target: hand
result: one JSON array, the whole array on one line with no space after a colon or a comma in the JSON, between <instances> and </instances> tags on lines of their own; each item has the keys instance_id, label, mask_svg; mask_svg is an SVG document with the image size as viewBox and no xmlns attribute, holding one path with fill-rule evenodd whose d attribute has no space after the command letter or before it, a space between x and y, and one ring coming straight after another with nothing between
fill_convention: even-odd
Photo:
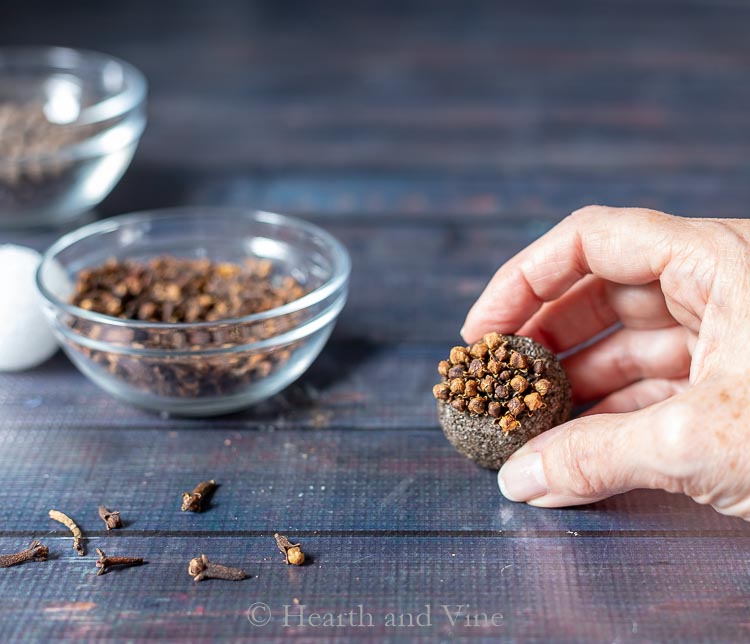
<instances>
[{"instance_id":1,"label":"hand","mask_svg":"<svg viewBox=\"0 0 750 644\"><path fill-rule=\"evenodd\" d=\"M639 487L685 493L701 504L711 504L718 512L750 519L750 221L682 218L644 209L622 209L591 206L578 210L499 269L469 313L461 334L471 343L490 331L529 335L558 353L572 349L619 323L618 329L563 360L577 402L602 399L585 415L541 434L515 453L499 472L500 489L507 498L542 507L556 507L588 503Z\"/></svg>"}]
</instances>

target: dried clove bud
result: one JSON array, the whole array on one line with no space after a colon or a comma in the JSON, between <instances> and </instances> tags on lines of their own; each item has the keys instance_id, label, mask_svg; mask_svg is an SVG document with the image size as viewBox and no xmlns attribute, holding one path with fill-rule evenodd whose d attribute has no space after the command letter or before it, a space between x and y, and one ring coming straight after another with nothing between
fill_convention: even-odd
<instances>
[{"instance_id":1,"label":"dried clove bud","mask_svg":"<svg viewBox=\"0 0 750 644\"><path fill-rule=\"evenodd\" d=\"M198 484L191 493L183 492L182 511L200 512L204 510L208 500L215 490L217 486L214 480L204 481Z\"/></svg>"},{"instance_id":2,"label":"dried clove bud","mask_svg":"<svg viewBox=\"0 0 750 644\"><path fill-rule=\"evenodd\" d=\"M534 374L539 375L543 374L545 369L545 365L544 361L540 359L536 359L533 364L532 371L533 369Z\"/></svg>"},{"instance_id":3,"label":"dried clove bud","mask_svg":"<svg viewBox=\"0 0 750 644\"><path fill-rule=\"evenodd\" d=\"M303 564L305 560L305 556L301 549L301 543L292 544L285 536L275 533L274 536L277 546L280 552L285 555L287 565L288 564L299 566Z\"/></svg>"},{"instance_id":4,"label":"dried clove bud","mask_svg":"<svg viewBox=\"0 0 750 644\"><path fill-rule=\"evenodd\" d=\"M450 354L450 362L454 365L464 364L464 363L468 362L469 354L465 347L457 346L451 349Z\"/></svg>"},{"instance_id":5,"label":"dried clove bud","mask_svg":"<svg viewBox=\"0 0 750 644\"><path fill-rule=\"evenodd\" d=\"M483 338L484 343L485 343L490 351L495 351L501 347L503 340L502 336L498 333L494 332L490 332L492 333L485 334Z\"/></svg>"},{"instance_id":6,"label":"dried clove bud","mask_svg":"<svg viewBox=\"0 0 750 644\"><path fill-rule=\"evenodd\" d=\"M475 359L470 362L469 368L469 374L474 377L478 378L482 378L486 373L485 364L479 359Z\"/></svg>"},{"instance_id":7,"label":"dried clove bud","mask_svg":"<svg viewBox=\"0 0 750 644\"><path fill-rule=\"evenodd\" d=\"M457 365L450 368L448 372L448 378L460 378L464 376L465 372L463 366Z\"/></svg>"},{"instance_id":8,"label":"dried clove bud","mask_svg":"<svg viewBox=\"0 0 750 644\"><path fill-rule=\"evenodd\" d=\"M451 390L449 385L442 383L433 386L433 393L434 397L440 400L447 400L450 398Z\"/></svg>"},{"instance_id":9,"label":"dried clove bud","mask_svg":"<svg viewBox=\"0 0 750 644\"><path fill-rule=\"evenodd\" d=\"M528 362L525 355L516 351L511 351L510 359L509 363L512 368L517 369L527 369Z\"/></svg>"},{"instance_id":10,"label":"dried clove bud","mask_svg":"<svg viewBox=\"0 0 750 644\"><path fill-rule=\"evenodd\" d=\"M48 548L40 543L38 540L33 540L29 547L17 553L0 555L0 568L5 568L17 565L27 561L46 561L48 557Z\"/></svg>"},{"instance_id":11,"label":"dried clove bud","mask_svg":"<svg viewBox=\"0 0 750 644\"><path fill-rule=\"evenodd\" d=\"M534 393L529 394L524 397L524 402L528 408L530 412L540 409L546 406L540 394L536 392L532 392Z\"/></svg>"},{"instance_id":12,"label":"dried clove bud","mask_svg":"<svg viewBox=\"0 0 750 644\"><path fill-rule=\"evenodd\" d=\"M503 405L497 401L493 401L488 404L487 411L489 415L493 418L499 418L502 414Z\"/></svg>"},{"instance_id":13,"label":"dried clove bud","mask_svg":"<svg viewBox=\"0 0 750 644\"><path fill-rule=\"evenodd\" d=\"M484 413L486 408L486 402L484 398L476 397L471 399L468 403L468 408L469 412L475 414L480 415Z\"/></svg>"},{"instance_id":14,"label":"dried clove bud","mask_svg":"<svg viewBox=\"0 0 750 644\"><path fill-rule=\"evenodd\" d=\"M551 387L550 381L546 379L540 379L534 383L534 389L544 397L549 391Z\"/></svg>"},{"instance_id":15,"label":"dried clove bud","mask_svg":"<svg viewBox=\"0 0 750 644\"><path fill-rule=\"evenodd\" d=\"M513 398L507 403L508 411L515 417L519 416L525 410L525 406L523 401L518 398Z\"/></svg>"},{"instance_id":16,"label":"dried clove bud","mask_svg":"<svg viewBox=\"0 0 750 644\"><path fill-rule=\"evenodd\" d=\"M96 566L98 569L97 576L105 574L108 568L115 566L120 566L127 567L140 565L146 563L142 558L132 557L107 557L101 549L97 547L96 551L100 557L96 562Z\"/></svg>"},{"instance_id":17,"label":"dried clove bud","mask_svg":"<svg viewBox=\"0 0 750 644\"><path fill-rule=\"evenodd\" d=\"M495 389L495 396L500 399L504 399L508 398L511 394L510 393L510 388L506 385L498 385Z\"/></svg>"},{"instance_id":18,"label":"dried clove bud","mask_svg":"<svg viewBox=\"0 0 750 644\"><path fill-rule=\"evenodd\" d=\"M492 375L497 376L502 369L502 364L493 358L492 358L488 361L487 368Z\"/></svg>"},{"instance_id":19,"label":"dried clove bud","mask_svg":"<svg viewBox=\"0 0 750 644\"><path fill-rule=\"evenodd\" d=\"M509 356L509 351L505 346L501 346L497 349L496 349L494 354L496 359L501 363L506 362Z\"/></svg>"},{"instance_id":20,"label":"dried clove bud","mask_svg":"<svg viewBox=\"0 0 750 644\"><path fill-rule=\"evenodd\" d=\"M470 355L475 358L482 360L486 358L489 352L487 345L483 342L477 342L471 347L470 351Z\"/></svg>"},{"instance_id":21,"label":"dried clove bud","mask_svg":"<svg viewBox=\"0 0 750 644\"><path fill-rule=\"evenodd\" d=\"M122 528L122 524L119 511L110 511L102 504L98 509L99 516L105 523L107 530L117 529Z\"/></svg>"},{"instance_id":22,"label":"dried clove bud","mask_svg":"<svg viewBox=\"0 0 750 644\"><path fill-rule=\"evenodd\" d=\"M506 433L510 432L520 427L521 423L517 420L510 414L507 414L500 419L499 424L503 432Z\"/></svg>"},{"instance_id":23,"label":"dried clove bud","mask_svg":"<svg viewBox=\"0 0 750 644\"><path fill-rule=\"evenodd\" d=\"M496 382L491 375L486 375L482 380L480 384L480 388L482 392L489 394L493 393L496 386Z\"/></svg>"},{"instance_id":24,"label":"dried clove bud","mask_svg":"<svg viewBox=\"0 0 750 644\"><path fill-rule=\"evenodd\" d=\"M512 373L508 370L503 370L498 374L498 378L503 381L507 381L512 377Z\"/></svg>"},{"instance_id":25,"label":"dried clove bud","mask_svg":"<svg viewBox=\"0 0 750 644\"><path fill-rule=\"evenodd\" d=\"M447 377L449 373L451 366L450 362L446 360L441 360L438 365L438 373L443 377Z\"/></svg>"},{"instance_id":26,"label":"dried clove bud","mask_svg":"<svg viewBox=\"0 0 750 644\"><path fill-rule=\"evenodd\" d=\"M475 397L478 392L478 384L476 380L466 380L464 390L464 395L469 398Z\"/></svg>"},{"instance_id":27,"label":"dried clove bud","mask_svg":"<svg viewBox=\"0 0 750 644\"><path fill-rule=\"evenodd\" d=\"M511 379L510 384L511 388L515 391L519 393L523 393L528 387L529 383L524 377L520 375L516 375Z\"/></svg>"},{"instance_id":28,"label":"dried clove bud","mask_svg":"<svg viewBox=\"0 0 750 644\"><path fill-rule=\"evenodd\" d=\"M458 395L463 395L465 390L465 380L458 378L454 378L450 383L450 389L451 393Z\"/></svg>"},{"instance_id":29,"label":"dried clove bud","mask_svg":"<svg viewBox=\"0 0 750 644\"><path fill-rule=\"evenodd\" d=\"M455 409L460 412L466 411L467 405L466 400L462 398L457 398L452 400L450 404Z\"/></svg>"},{"instance_id":30,"label":"dried clove bud","mask_svg":"<svg viewBox=\"0 0 750 644\"><path fill-rule=\"evenodd\" d=\"M195 583L210 578L237 581L245 579L246 575L245 571L239 568L230 567L218 564L210 563L206 555L201 553L201 556L190 560L188 573L193 576Z\"/></svg>"}]
</instances>

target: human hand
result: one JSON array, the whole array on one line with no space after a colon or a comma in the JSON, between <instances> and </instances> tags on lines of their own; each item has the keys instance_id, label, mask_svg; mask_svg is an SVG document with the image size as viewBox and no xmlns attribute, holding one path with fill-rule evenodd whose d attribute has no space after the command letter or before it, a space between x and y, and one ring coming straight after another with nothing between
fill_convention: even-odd
<instances>
[{"instance_id":1,"label":"human hand","mask_svg":"<svg viewBox=\"0 0 750 644\"><path fill-rule=\"evenodd\" d=\"M683 493L721 512L750 520L750 234L750 221L681 218L650 210L591 206L578 210L499 269L469 313L461 333L468 343L491 331L529 335L557 353L577 347L619 322L621 327L563 361L577 402L602 399L584 416L547 431L525 445L510 458L497 475L502 493L508 498L544 508L588 503L636 488L651 488Z\"/></svg>"}]
</instances>

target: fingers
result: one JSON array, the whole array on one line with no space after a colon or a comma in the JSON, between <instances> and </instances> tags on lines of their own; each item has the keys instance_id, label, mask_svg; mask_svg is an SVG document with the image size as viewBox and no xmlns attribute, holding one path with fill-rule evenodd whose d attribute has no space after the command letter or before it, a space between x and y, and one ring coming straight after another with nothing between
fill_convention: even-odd
<instances>
[{"instance_id":1,"label":"fingers","mask_svg":"<svg viewBox=\"0 0 750 644\"><path fill-rule=\"evenodd\" d=\"M556 354L579 345L614 325L618 320L618 316L607 296L606 281L592 275L584 277L558 299L543 304L538 312L518 330L518 334L532 337Z\"/></svg>"},{"instance_id":2,"label":"fingers","mask_svg":"<svg viewBox=\"0 0 750 644\"><path fill-rule=\"evenodd\" d=\"M646 468L643 452L650 447L650 411L641 410L627 414L587 416L549 430L528 443L508 460L498 473L498 481L502 494L510 500L527 502L540 507L556 507L588 503L638 487L652 487L658 484L658 477Z\"/></svg>"},{"instance_id":3,"label":"fingers","mask_svg":"<svg viewBox=\"0 0 750 644\"><path fill-rule=\"evenodd\" d=\"M686 390L688 386L688 379L671 380L654 378L639 381L611 394L581 415L588 416L598 414L624 413L638 410L648 406L662 401Z\"/></svg>"},{"instance_id":4,"label":"fingers","mask_svg":"<svg viewBox=\"0 0 750 644\"><path fill-rule=\"evenodd\" d=\"M711 505L720 512L750 520L750 415L743 390L736 391L736 377L724 376L677 394L666 400L629 413L591 415L570 422L547 431L526 444L507 461L498 474L499 489L509 500L526 502L539 507L558 507L588 503L635 488L651 488L687 494L699 503Z\"/></svg>"},{"instance_id":5,"label":"fingers","mask_svg":"<svg viewBox=\"0 0 750 644\"><path fill-rule=\"evenodd\" d=\"M646 378L682 379L689 375L691 358L688 348L691 333L682 327L674 326L661 329L643 330L621 329L564 360L563 365L572 386L574 398L579 402L597 399Z\"/></svg>"},{"instance_id":6,"label":"fingers","mask_svg":"<svg viewBox=\"0 0 750 644\"><path fill-rule=\"evenodd\" d=\"M641 285L657 280L670 261L676 248L684 245L685 233L683 220L665 214L643 209L618 209L590 205L571 215L500 268L468 314L461 333L467 342L475 341L487 330L513 334L545 303L557 299L585 275L591 273L606 280L622 284Z\"/></svg>"},{"instance_id":7,"label":"fingers","mask_svg":"<svg viewBox=\"0 0 750 644\"><path fill-rule=\"evenodd\" d=\"M649 329L670 326L676 324L667 307L659 282L653 282L640 286L614 284L596 276L591 275L583 278L558 299L545 304L529 321L522 326L518 333L532 337L556 353L564 352L589 340L618 322L629 328Z\"/></svg>"},{"instance_id":8,"label":"fingers","mask_svg":"<svg viewBox=\"0 0 750 644\"><path fill-rule=\"evenodd\" d=\"M624 410L631 406L648 405L636 411L588 415L547 431L527 443L508 460L498 473L499 490L509 499L541 507L558 507L588 503L636 488L660 489L686 494L699 503L710 505L722 513L750 520L750 413L744 381L728 371L693 387L679 391L686 383L650 381L650 392L645 381L613 396L599 408ZM667 395L663 402L647 403Z\"/></svg>"}]
</instances>

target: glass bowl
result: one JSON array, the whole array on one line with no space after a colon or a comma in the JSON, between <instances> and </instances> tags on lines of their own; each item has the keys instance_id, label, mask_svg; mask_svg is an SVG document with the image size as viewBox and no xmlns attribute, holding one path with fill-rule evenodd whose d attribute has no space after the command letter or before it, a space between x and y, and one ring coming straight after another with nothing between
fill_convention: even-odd
<instances>
[{"instance_id":1,"label":"glass bowl","mask_svg":"<svg viewBox=\"0 0 750 644\"><path fill-rule=\"evenodd\" d=\"M114 187L130 163L145 125L146 82L142 74L129 64L104 54L58 47L0 47L0 227L11 228L64 224L97 205Z\"/></svg>"},{"instance_id":2,"label":"glass bowl","mask_svg":"<svg viewBox=\"0 0 750 644\"><path fill-rule=\"evenodd\" d=\"M350 266L349 254L337 240L317 226L289 217L264 212L208 207L170 209L119 216L87 225L58 239L43 255L36 278L48 321L66 353L80 370L96 384L114 396L141 407L179 415L206 416L241 410L278 392L302 375L323 348L346 301ZM276 280L291 276L304 287L307 294L282 306L242 318L192 323L157 323L123 319L89 311L68 303L78 271L104 264L109 258L145 261L161 255L239 263L249 258L270 260Z\"/></svg>"}]
</instances>

